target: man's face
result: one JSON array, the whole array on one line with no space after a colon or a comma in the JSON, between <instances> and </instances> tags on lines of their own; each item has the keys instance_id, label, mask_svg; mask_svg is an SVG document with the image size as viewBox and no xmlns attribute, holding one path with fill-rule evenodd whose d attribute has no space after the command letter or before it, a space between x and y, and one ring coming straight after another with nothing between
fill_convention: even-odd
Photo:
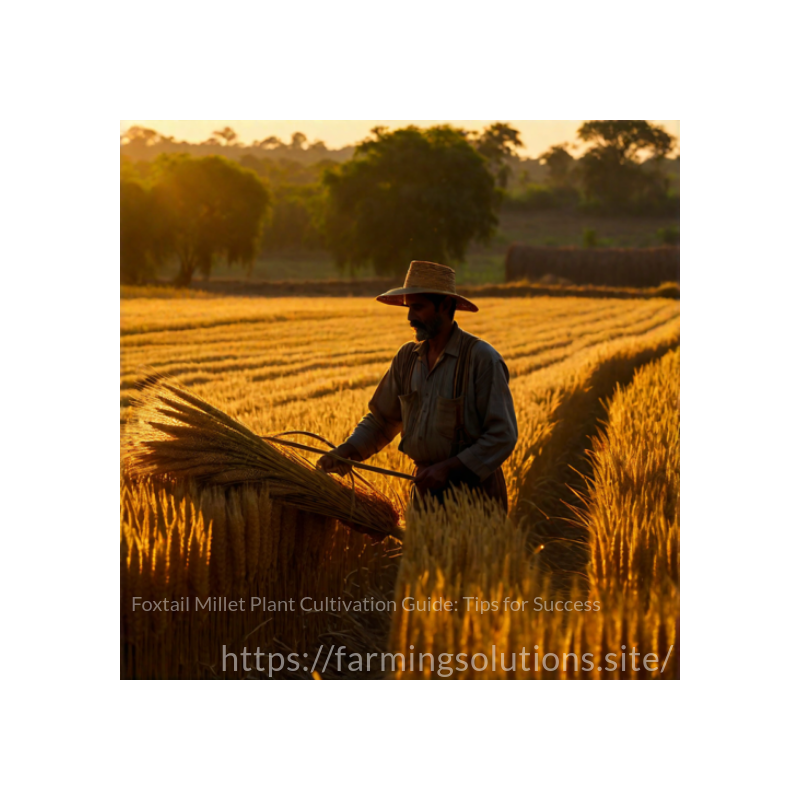
<instances>
[{"instance_id":1,"label":"man's face","mask_svg":"<svg viewBox=\"0 0 800 800\"><path fill-rule=\"evenodd\" d=\"M435 337L449 318L444 309L445 304L441 303L438 312L433 302L421 295L407 295L404 302L408 309L408 319L411 326L415 329L417 342L421 342Z\"/></svg>"}]
</instances>

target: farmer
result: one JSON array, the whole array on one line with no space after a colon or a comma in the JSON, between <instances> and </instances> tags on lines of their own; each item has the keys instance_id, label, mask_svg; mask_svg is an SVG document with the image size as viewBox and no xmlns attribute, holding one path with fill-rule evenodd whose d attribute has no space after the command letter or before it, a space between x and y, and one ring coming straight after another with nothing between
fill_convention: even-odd
<instances>
[{"instance_id":1,"label":"farmer","mask_svg":"<svg viewBox=\"0 0 800 800\"><path fill-rule=\"evenodd\" d=\"M400 348L369 403L369 411L345 442L320 459L317 465L327 472L348 473L352 468L331 455L364 462L401 434L399 449L415 461L415 493L434 497L441 502L446 488L463 484L498 500L508 512L508 500L502 465L515 448L518 432L507 367L494 347L462 330L454 319L455 310L478 312L476 305L455 292L455 272L450 267L423 261L412 261L403 286L384 293L375 299L385 304L405 306L418 343L409 342Z\"/></svg>"}]
</instances>

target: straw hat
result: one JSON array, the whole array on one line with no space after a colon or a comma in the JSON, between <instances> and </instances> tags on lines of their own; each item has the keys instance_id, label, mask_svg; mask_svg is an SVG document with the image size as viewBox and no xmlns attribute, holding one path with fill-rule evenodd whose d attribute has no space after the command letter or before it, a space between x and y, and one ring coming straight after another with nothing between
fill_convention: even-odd
<instances>
[{"instance_id":1,"label":"straw hat","mask_svg":"<svg viewBox=\"0 0 800 800\"><path fill-rule=\"evenodd\" d=\"M414 294L440 294L457 298L456 310L478 312L478 307L455 291L455 271L447 266L425 261L412 261L408 270L403 287L393 289L382 294L376 298L380 302L390 305L404 305L403 300L404 296Z\"/></svg>"}]
</instances>

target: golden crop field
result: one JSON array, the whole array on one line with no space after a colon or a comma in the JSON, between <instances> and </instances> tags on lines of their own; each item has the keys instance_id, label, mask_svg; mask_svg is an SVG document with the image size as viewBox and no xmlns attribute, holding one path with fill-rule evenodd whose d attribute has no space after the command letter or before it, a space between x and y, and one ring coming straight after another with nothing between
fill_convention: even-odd
<instances>
[{"instance_id":1,"label":"golden crop field","mask_svg":"<svg viewBox=\"0 0 800 800\"><path fill-rule=\"evenodd\" d=\"M677 678L679 554L678 372L679 302L670 299L480 298L478 315L458 314L459 325L494 345L508 363L519 428L518 447L504 466L509 490L509 518L466 497L449 507L408 514L402 544L392 538L377 543L338 522L287 506L263 484L236 487L162 486L121 476L122 673L127 677L234 677L220 668L220 647L241 650L242 642L269 652L307 652L309 665L318 646L341 645L351 654L386 651L407 656L425 652L439 665L442 654L483 652L501 655L521 652L620 654L636 646L670 660L663 672L580 670L570 658L567 669L438 670L427 661L417 669L326 670L321 677L474 678ZM301 429L341 443L367 410L367 402L397 349L412 337L404 311L359 298L230 298L202 295L130 297L121 300L121 426L130 418L137 382L157 372L166 373L258 434ZM132 612L130 597L240 596L276 601L292 597L393 599L397 608L303 612L255 609L246 613ZM466 596L497 601L500 610L483 613L460 605L454 613L402 608L403 597L459 599ZM407 480L366 475L403 513L411 489ZM408 474L414 467L393 443L369 463ZM534 598L599 604L597 613L531 609ZM281 677L312 677L302 670Z\"/></svg>"}]
</instances>

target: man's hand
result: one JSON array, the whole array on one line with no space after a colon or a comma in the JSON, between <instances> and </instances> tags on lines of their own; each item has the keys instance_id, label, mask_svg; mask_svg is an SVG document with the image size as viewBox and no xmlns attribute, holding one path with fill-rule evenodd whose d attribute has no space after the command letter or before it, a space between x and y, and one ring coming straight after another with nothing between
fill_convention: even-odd
<instances>
[{"instance_id":1,"label":"man's hand","mask_svg":"<svg viewBox=\"0 0 800 800\"><path fill-rule=\"evenodd\" d=\"M455 477L460 474L466 469L463 464L456 456L445 461L432 465L421 470L417 475L414 481L416 487L423 493L432 490L442 489L446 486L450 477Z\"/></svg>"},{"instance_id":2,"label":"man's hand","mask_svg":"<svg viewBox=\"0 0 800 800\"><path fill-rule=\"evenodd\" d=\"M332 472L341 475L349 474L352 470L352 466L335 458L330 454L335 454L341 457L357 461L361 460L358 452L355 447L347 443L343 443L330 452L332 453L324 456L317 461L317 467L328 473Z\"/></svg>"}]
</instances>

